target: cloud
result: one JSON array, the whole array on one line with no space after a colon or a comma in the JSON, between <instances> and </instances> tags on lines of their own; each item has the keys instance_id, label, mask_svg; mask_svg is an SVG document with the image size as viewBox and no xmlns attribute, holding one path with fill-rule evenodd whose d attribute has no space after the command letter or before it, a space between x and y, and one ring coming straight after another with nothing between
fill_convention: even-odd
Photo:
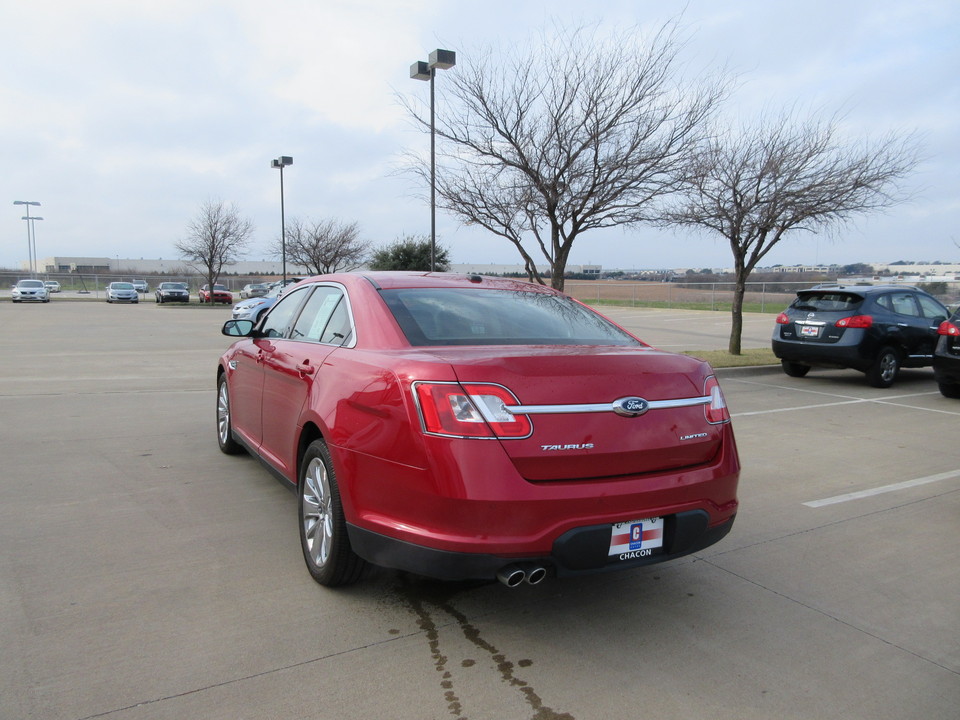
<instances>
[{"instance_id":1,"label":"cloud","mask_svg":"<svg viewBox=\"0 0 960 720\"><path fill-rule=\"evenodd\" d=\"M960 92L954 76L959 63L960 10L952 0L845 0L772 3L759 0L664 0L658 4L613 0L589 7L572 0L470 3L394 0L348 2L221 0L35 0L0 5L0 137L4 140L0 198L41 200L44 221L38 229L39 255L167 256L201 203L214 196L234 203L257 224L256 247L266 247L279 230L278 176L268 162L281 153L296 158L284 177L288 214L354 220L378 243L429 230L429 212L411 178L393 174L403 150L424 151L427 139L410 125L394 98L399 91L426 101L427 85L409 80L408 66L438 46L458 50L458 63L469 64L475 51L487 45L520 46L548 24L655 27L681 13L690 39L683 53L693 71L726 65L743 75L734 102L746 119L761 109L789 106L842 111L851 131L873 135L918 129L930 157L914 178L919 198L850 229L843 240L819 248L820 260L884 260L873 253L898 251L912 228L911 247L928 258L951 259L959 252L949 240L960 217L954 198L960 162ZM612 266L725 265L730 253L721 240L677 235L664 244L662 232L642 228L584 237L571 262ZM437 227L458 262L514 262L510 246L440 213ZM23 213L10 205L0 217L0 266L18 265L23 258ZM771 253L771 262L808 262L818 243L803 239Z\"/></svg>"}]
</instances>

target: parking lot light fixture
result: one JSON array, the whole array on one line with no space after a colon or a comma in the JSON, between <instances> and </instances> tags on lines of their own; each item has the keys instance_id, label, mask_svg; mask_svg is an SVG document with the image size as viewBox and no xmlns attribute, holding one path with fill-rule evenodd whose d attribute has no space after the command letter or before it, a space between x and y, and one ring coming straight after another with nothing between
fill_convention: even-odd
<instances>
[{"instance_id":1,"label":"parking lot light fixture","mask_svg":"<svg viewBox=\"0 0 960 720\"><path fill-rule=\"evenodd\" d=\"M431 52L427 62L419 61L412 64L410 68L410 75L411 79L430 81L430 157L431 197L430 201L431 215L431 251L430 268L431 272L435 271L436 225L436 198L435 125L435 70L440 69L450 69L456 65L456 52L448 50L438 49Z\"/></svg>"},{"instance_id":2,"label":"parking lot light fixture","mask_svg":"<svg viewBox=\"0 0 960 720\"><path fill-rule=\"evenodd\" d=\"M21 205L26 206L27 215L21 218L27 222L28 248L28 261L31 277L35 277L36 271L35 267L36 263L35 228L33 220L43 220L43 217L30 216L30 206L40 206L42 203L35 201L22 201L18 200L13 202L14 205Z\"/></svg>"},{"instance_id":3,"label":"parking lot light fixture","mask_svg":"<svg viewBox=\"0 0 960 720\"><path fill-rule=\"evenodd\" d=\"M271 167L279 169L280 173L280 189L281 211L281 235L282 267L283 281L286 285L287 274L286 269L285 223L283 173L283 168L293 164L293 158L290 156L281 156L271 161Z\"/></svg>"}]
</instances>

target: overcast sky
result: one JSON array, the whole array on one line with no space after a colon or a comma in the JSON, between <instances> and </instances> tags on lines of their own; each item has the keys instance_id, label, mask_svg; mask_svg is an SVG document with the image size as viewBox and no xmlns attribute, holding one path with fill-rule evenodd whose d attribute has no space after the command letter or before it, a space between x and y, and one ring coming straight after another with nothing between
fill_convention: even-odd
<instances>
[{"instance_id":1,"label":"overcast sky","mask_svg":"<svg viewBox=\"0 0 960 720\"><path fill-rule=\"evenodd\" d=\"M173 246L205 200L233 202L257 226L249 259L268 259L268 245L280 235L279 175L269 162L282 154L295 159L284 172L286 217L358 221L363 238L382 246L405 234L429 234L429 208L411 179L396 173L403 151L427 148L429 139L413 127L398 104L397 93L428 96L429 85L408 79L409 65L438 47L454 50L461 66L486 45L524 43L547 24L653 27L679 15L689 40L683 55L692 70L726 66L741 78L731 107L744 119L771 107L844 114L844 127L864 139L892 132L918 132L925 158L907 184L914 199L825 236L797 235L773 250L764 264L886 262L901 260L960 262L960 5L954 0L804 0L798 3L763 0L606 0L590 10L582 0L489 0L485 2L385 0L33 0L0 4L0 132L3 164L0 190L0 267L18 267L27 257L27 232L17 200L35 201L37 255L175 258ZM731 266L730 251L723 238L640 228L587 234L576 241L570 262L626 268ZM438 239L456 263L513 263L519 260L509 243L438 213ZM437 104L443 103L443 73L437 78Z\"/></svg>"}]
</instances>

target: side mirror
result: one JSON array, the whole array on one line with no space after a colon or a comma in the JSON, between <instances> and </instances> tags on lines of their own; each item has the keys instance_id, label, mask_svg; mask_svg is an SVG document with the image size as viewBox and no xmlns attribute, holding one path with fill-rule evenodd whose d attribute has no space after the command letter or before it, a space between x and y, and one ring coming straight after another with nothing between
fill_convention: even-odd
<instances>
[{"instance_id":1,"label":"side mirror","mask_svg":"<svg viewBox=\"0 0 960 720\"><path fill-rule=\"evenodd\" d=\"M225 322L221 331L223 335L233 337L249 337L255 324L252 320L236 320L232 319Z\"/></svg>"}]
</instances>

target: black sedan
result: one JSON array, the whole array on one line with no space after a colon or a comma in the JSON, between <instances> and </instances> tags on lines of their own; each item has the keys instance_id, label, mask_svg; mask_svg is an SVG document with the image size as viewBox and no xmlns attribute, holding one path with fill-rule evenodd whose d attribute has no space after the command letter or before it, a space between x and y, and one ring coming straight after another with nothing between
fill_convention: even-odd
<instances>
[{"instance_id":1,"label":"black sedan","mask_svg":"<svg viewBox=\"0 0 960 720\"><path fill-rule=\"evenodd\" d=\"M168 302L189 302L190 297L187 284L182 282L161 282L155 293L156 303L161 304Z\"/></svg>"},{"instance_id":2,"label":"black sedan","mask_svg":"<svg viewBox=\"0 0 960 720\"><path fill-rule=\"evenodd\" d=\"M940 324L938 331L938 341L935 349L933 361L933 369L940 391L944 397L953 398L960 398L960 308L958 308L950 319Z\"/></svg>"},{"instance_id":3,"label":"black sedan","mask_svg":"<svg viewBox=\"0 0 960 720\"><path fill-rule=\"evenodd\" d=\"M784 372L793 377L804 377L811 367L852 368L864 373L869 384L883 389L892 385L902 367L927 367L931 365L939 326L950 315L942 304L923 290L907 286L832 286L821 286L799 291L796 300L777 317L772 339L772 351L780 359Z\"/></svg>"}]
</instances>

